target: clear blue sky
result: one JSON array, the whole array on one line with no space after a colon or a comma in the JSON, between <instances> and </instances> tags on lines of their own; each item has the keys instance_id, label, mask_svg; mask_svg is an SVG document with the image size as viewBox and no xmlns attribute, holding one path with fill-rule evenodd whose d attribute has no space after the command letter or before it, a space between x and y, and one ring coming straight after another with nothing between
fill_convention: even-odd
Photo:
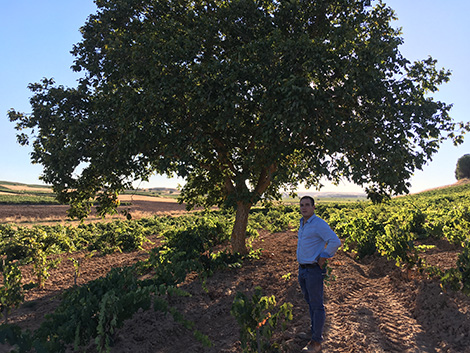
<instances>
[{"instance_id":1,"label":"clear blue sky","mask_svg":"<svg viewBox=\"0 0 470 353\"><path fill-rule=\"evenodd\" d=\"M56 79L56 83L66 86L75 86L78 77L70 68L73 62L73 58L70 52L74 44L81 40L79 29L85 22L89 14L93 13L97 10L92 0L0 0L0 180L40 184L39 176L42 170L41 165L31 165L29 155L31 149L17 144L15 125L7 119L7 112L11 107L22 112L30 112L29 100L31 93L26 86L30 83L37 82L44 77ZM466 0L443 1L439 0L385 0L384 2L394 9L399 19L394 24L402 29L405 42L400 51L410 60L426 59L429 55L438 60L438 66L452 70L452 80L443 86L438 93L434 95L435 99L454 104L451 114L456 121L470 121L470 93L468 87L470 76L468 61L470 54L470 27L468 23L468 13L470 13L470 1ZM412 186L411 191L416 192L429 188L451 184L456 181L454 174L457 159L470 151L470 134L462 145L454 147L450 141L442 145L439 151L422 171L417 171L411 180ZM176 187L180 180L159 176L152 178L150 184L144 182L140 187L156 186L169 187ZM327 185L322 191L358 191L362 189L346 184L337 187ZM373 6L378 1L372 1Z\"/></svg>"}]
</instances>

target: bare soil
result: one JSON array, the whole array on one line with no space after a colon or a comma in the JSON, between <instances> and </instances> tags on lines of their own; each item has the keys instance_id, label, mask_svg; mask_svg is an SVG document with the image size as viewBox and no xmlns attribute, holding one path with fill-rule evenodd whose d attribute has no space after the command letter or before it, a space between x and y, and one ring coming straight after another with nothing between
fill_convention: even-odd
<instances>
[{"instance_id":1,"label":"bare soil","mask_svg":"<svg viewBox=\"0 0 470 353\"><path fill-rule=\"evenodd\" d=\"M24 226L28 224L47 223L75 223L68 218L67 213L69 206L65 205L26 205L0 204L0 223L13 223ZM170 215L179 214L186 211L185 205L177 203L176 200L168 198L158 199L154 197L132 196L125 195L119 198L123 201L123 206L119 206L118 211L129 211L133 217L135 219L157 215ZM99 217L93 209L91 215L84 221L88 222L121 219L125 219L125 216L120 213L104 218ZM132 203L128 207L127 203Z\"/></svg>"},{"instance_id":2,"label":"bare soil","mask_svg":"<svg viewBox=\"0 0 470 353\"><path fill-rule=\"evenodd\" d=\"M443 292L437 280L429 280L414 272L405 271L384 258L372 257L357 262L352 254L344 252L340 249L330 264L334 278L325 288L327 319L324 335L323 352L436 352L461 353L470 352L470 298L460 293ZM260 236L254 243L254 248L263 248L261 259L245 262L242 268L222 271L207 279L205 291L200 280L192 277L180 286L189 293L192 297L174 298L172 304L190 320L195 322L198 330L210 337L213 347L205 347L194 338L191 332L174 321L171 317L152 310L138 312L119 329L111 352L170 353L189 352L226 353L241 352L238 325L229 312L236 292L252 293L256 286L261 286L265 295L275 295L278 305L288 301L293 304L293 320L289 323L286 331L277 333L273 339L282 344L284 352L299 352L307 342L306 333L309 329L308 310L297 283L296 244L296 233L292 231L271 234L260 230ZM58 294L74 284L74 269L68 254L56 269L52 270L44 289L34 289L27 293L26 302L9 317L24 328L34 329L38 327L44 316L55 309L59 302ZM85 258L85 253L74 254L75 258L84 257L78 281L79 285L103 276L113 267L129 265L148 256L145 251ZM443 268L453 267L459 251L445 242L434 242L435 248L427 251L426 256L428 261ZM184 212L184 206L172 203L153 203L139 205L141 213ZM51 217L61 206L41 206L44 217ZM24 281L34 280L25 268ZM31 206L23 206L22 215L33 210ZM8 352L8 347L0 346L0 352ZM85 351L95 352L91 344Z\"/></svg>"}]
</instances>

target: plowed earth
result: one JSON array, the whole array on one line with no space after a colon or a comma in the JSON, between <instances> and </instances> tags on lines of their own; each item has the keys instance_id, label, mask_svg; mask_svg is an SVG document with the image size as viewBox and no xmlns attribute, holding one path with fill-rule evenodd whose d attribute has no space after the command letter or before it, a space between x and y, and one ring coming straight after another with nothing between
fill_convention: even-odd
<instances>
[{"instance_id":1,"label":"plowed earth","mask_svg":"<svg viewBox=\"0 0 470 353\"><path fill-rule=\"evenodd\" d=\"M455 353L470 352L470 298L460 293L443 292L437 281L427 279L414 272L406 272L384 258L372 257L357 261L352 254L344 252L340 249L330 264L334 278L325 288L325 301L327 320L324 335L323 352L444 352ZM260 236L254 243L254 248L263 248L261 259L245 261L242 268L222 271L207 279L205 291L200 280L193 276L180 286L192 296L173 298L171 304L184 314L186 318L195 322L198 329L212 340L212 347L205 347L194 338L192 333L174 321L170 316L151 310L138 312L119 329L115 336L115 344L111 352L167 353L188 352L226 353L241 352L238 325L229 312L235 295L238 291L251 294L256 286L261 286L264 295L275 296L278 304L289 302L293 304L293 318L286 331L277 333L273 339L282 344L285 352L299 352L307 342L306 334L309 326L308 310L301 294L296 276L297 268L295 256L296 242L296 233L292 231L271 234L260 230ZM66 255L57 269L53 269L44 289L33 289L27 293L25 303L10 315L10 322L15 322L25 328L34 329L38 327L45 314L54 310L59 302L59 293L74 285L74 267ZM78 283L80 285L104 275L113 267L129 265L148 256L145 251L85 258L85 252L74 256L84 258ZM443 269L454 266L459 250L440 240L432 244L437 246L425 253L428 262L439 266ZM167 205L171 212L185 212L177 204L153 202L152 210L136 201L131 209L142 208L142 212L155 213L168 212ZM50 217L53 210L60 206L41 206L43 217ZM25 268L23 276L25 282L33 280L30 269ZM96 352L91 343L85 352ZM8 347L0 346L0 352L8 352Z\"/></svg>"}]
</instances>

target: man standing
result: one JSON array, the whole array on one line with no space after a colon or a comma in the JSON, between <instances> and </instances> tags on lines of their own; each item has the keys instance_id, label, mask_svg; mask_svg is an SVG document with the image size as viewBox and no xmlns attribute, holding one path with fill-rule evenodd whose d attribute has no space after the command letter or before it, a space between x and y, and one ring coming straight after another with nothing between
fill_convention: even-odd
<instances>
[{"instance_id":1,"label":"man standing","mask_svg":"<svg viewBox=\"0 0 470 353\"><path fill-rule=\"evenodd\" d=\"M325 221L314 214L315 207L313 198L309 196L303 196L300 201L300 211L302 216L298 233L297 255L297 259L299 263L299 274L298 278L301 289L309 308L311 323L311 339L306 347L303 348L302 352L321 352L321 343L323 339L323 329L325 321L325 312L323 300L323 279L326 272L326 260L334 256L341 243L338 237Z\"/></svg>"}]
</instances>

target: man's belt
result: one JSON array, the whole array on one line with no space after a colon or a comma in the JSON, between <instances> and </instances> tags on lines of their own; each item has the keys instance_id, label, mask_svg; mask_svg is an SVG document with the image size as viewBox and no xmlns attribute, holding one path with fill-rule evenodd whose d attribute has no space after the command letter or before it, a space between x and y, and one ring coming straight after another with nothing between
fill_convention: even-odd
<instances>
[{"instance_id":1,"label":"man's belt","mask_svg":"<svg viewBox=\"0 0 470 353\"><path fill-rule=\"evenodd\" d=\"M312 264L299 264L300 268L304 269L309 268L315 268L320 265L317 264L319 263L314 263Z\"/></svg>"}]
</instances>

